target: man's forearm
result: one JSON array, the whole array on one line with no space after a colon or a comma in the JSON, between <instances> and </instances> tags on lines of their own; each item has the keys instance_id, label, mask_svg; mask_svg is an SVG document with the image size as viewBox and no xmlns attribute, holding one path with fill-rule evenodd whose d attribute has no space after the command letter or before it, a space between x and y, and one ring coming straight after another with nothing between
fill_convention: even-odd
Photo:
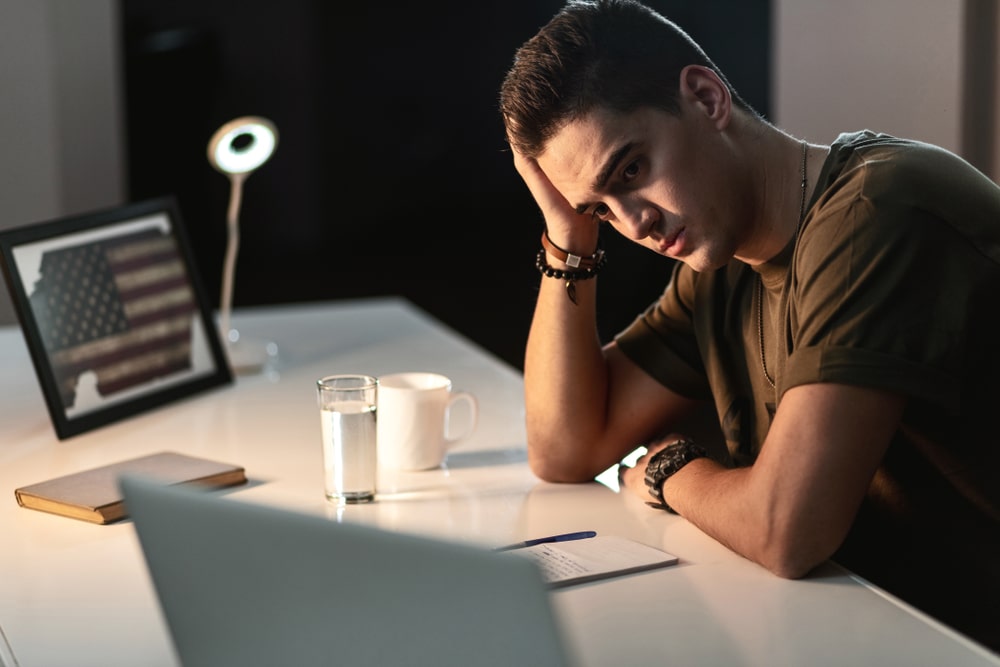
<instances>
[{"instance_id":1,"label":"man's forearm","mask_svg":"<svg viewBox=\"0 0 1000 667\"><path fill-rule=\"evenodd\" d=\"M693 460L664 482L662 490L665 502L700 528L735 551L785 577L799 577L833 554L845 537L900 420L906 402L903 397L883 391L854 386L818 383L793 387L786 392L761 452L752 466L730 470L708 459ZM643 482L637 475L629 476L629 487L641 494Z\"/></svg>"},{"instance_id":2,"label":"man's forearm","mask_svg":"<svg viewBox=\"0 0 1000 667\"><path fill-rule=\"evenodd\" d=\"M596 327L596 280L576 281L575 288L576 303L570 300L564 280L543 277L527 343L524 374L529 461L537 475L551 481L582 481L592 478L615 460L614 455L600 452L600 436L604 429L607 411L607 371Z\"/></svg>"}]
</instances>

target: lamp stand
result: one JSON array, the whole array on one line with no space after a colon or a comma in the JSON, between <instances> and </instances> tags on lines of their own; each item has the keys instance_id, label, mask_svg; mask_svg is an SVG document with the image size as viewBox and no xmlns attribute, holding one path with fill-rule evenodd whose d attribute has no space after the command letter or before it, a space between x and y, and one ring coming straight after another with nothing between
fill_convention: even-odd
<instances>
[{"instance_id":1,"label":"lamp stand","mask_svg":"<svg viewBox=\"0 0 1000 667\"><path fill-rule=\"evenodd\" d=\"M243 173L229 174L231 185L231 192L227 215L227 244L224 261L220 302L220 332L232 371L238 375L250 375L262 373L276 362L278 350L274 342L243 337L230 323L235 269L239 246L239 227L238 220L242 197L242 185L247 174Z\"/></svg>"}]
</instances>

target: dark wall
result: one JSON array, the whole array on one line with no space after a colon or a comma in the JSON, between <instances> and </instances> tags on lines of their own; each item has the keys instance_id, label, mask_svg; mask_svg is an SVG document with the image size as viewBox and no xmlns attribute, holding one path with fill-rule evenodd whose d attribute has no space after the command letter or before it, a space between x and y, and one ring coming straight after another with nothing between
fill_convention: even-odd
<instances>
[{"instance_id":1,"label":"dark wall","mask_svg":"<svg viewBox=\"0 0 1000 667\"><path fill-rule=\"evenodd\" d=\"M263 115L276 123L281 137L274 157L246 181L241 218L241 244L234 297L235 306L400 294L519 368L539 277L533 265L541 227L540 215L510 163L496 107L498 87L516 49L563 5L553 0L418 3L399 0L355 6L323 0L122 0L130 200L173 193L179 200L205 284L217 304L224 247L228 181L207 163L206 146L216 128L239 115ZM699 41L751 104L768 114L769 20L768 0L652 1L648 3L679 23ZM601 336L608 338L662 291L672 263L610 234L605 240L610 260L600 284Z\"/></svg>"}]
</instances>

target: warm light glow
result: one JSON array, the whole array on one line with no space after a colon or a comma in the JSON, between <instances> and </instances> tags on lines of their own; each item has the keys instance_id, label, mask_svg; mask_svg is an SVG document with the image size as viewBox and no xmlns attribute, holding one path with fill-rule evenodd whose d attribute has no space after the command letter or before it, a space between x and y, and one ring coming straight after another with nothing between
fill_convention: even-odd
<instances>
[{"instance_id":1,"label":"warm light glow","mask_svg":"<svg viewBox=\"0 0 1000 667\"><path fill-rule=\"evenodd\" d=\"M236 119L222 126L213 136L209 144L208 155L210 163L219 171L228 174L246 174L256 169L269 159L277 143L277 130L273 123L264 118L249 116Z\"/></svg>"}]
</instances>

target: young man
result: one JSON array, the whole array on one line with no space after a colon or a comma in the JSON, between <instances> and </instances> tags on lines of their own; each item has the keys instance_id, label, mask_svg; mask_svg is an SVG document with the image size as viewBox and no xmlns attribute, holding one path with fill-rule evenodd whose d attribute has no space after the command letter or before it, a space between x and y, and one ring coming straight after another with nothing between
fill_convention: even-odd
<instances>
[{"instance_id":1,"label":"young man","mask_svg":"<svg viewBox=\"0 0 1000 667\"><path fill-rule=\"evenodd\" d=\"M1000 651L1000 445L994 420L1000 391L1000 187L958 157L939 148L867 131L843 134L829 146L806 143L772 126L745 104L705 53L678 26L632 0L572 1L519 50L502 86L500 102L514 163L544 214L545 230L537 262L542 278L524 360L529 463L543 480L586 482L643 443L649 450L633 468L620 470L624 485L655 507L680 514L735 551L784 577L801 577L829 557ZM662 297L612 341L602 345L596 334L596 276L607 262L598 240L602 223L651 250L679 261ZM713 403L729 454L712 456L687 437L666 434L703 402Z\"/></svg>"}]
</instances>

